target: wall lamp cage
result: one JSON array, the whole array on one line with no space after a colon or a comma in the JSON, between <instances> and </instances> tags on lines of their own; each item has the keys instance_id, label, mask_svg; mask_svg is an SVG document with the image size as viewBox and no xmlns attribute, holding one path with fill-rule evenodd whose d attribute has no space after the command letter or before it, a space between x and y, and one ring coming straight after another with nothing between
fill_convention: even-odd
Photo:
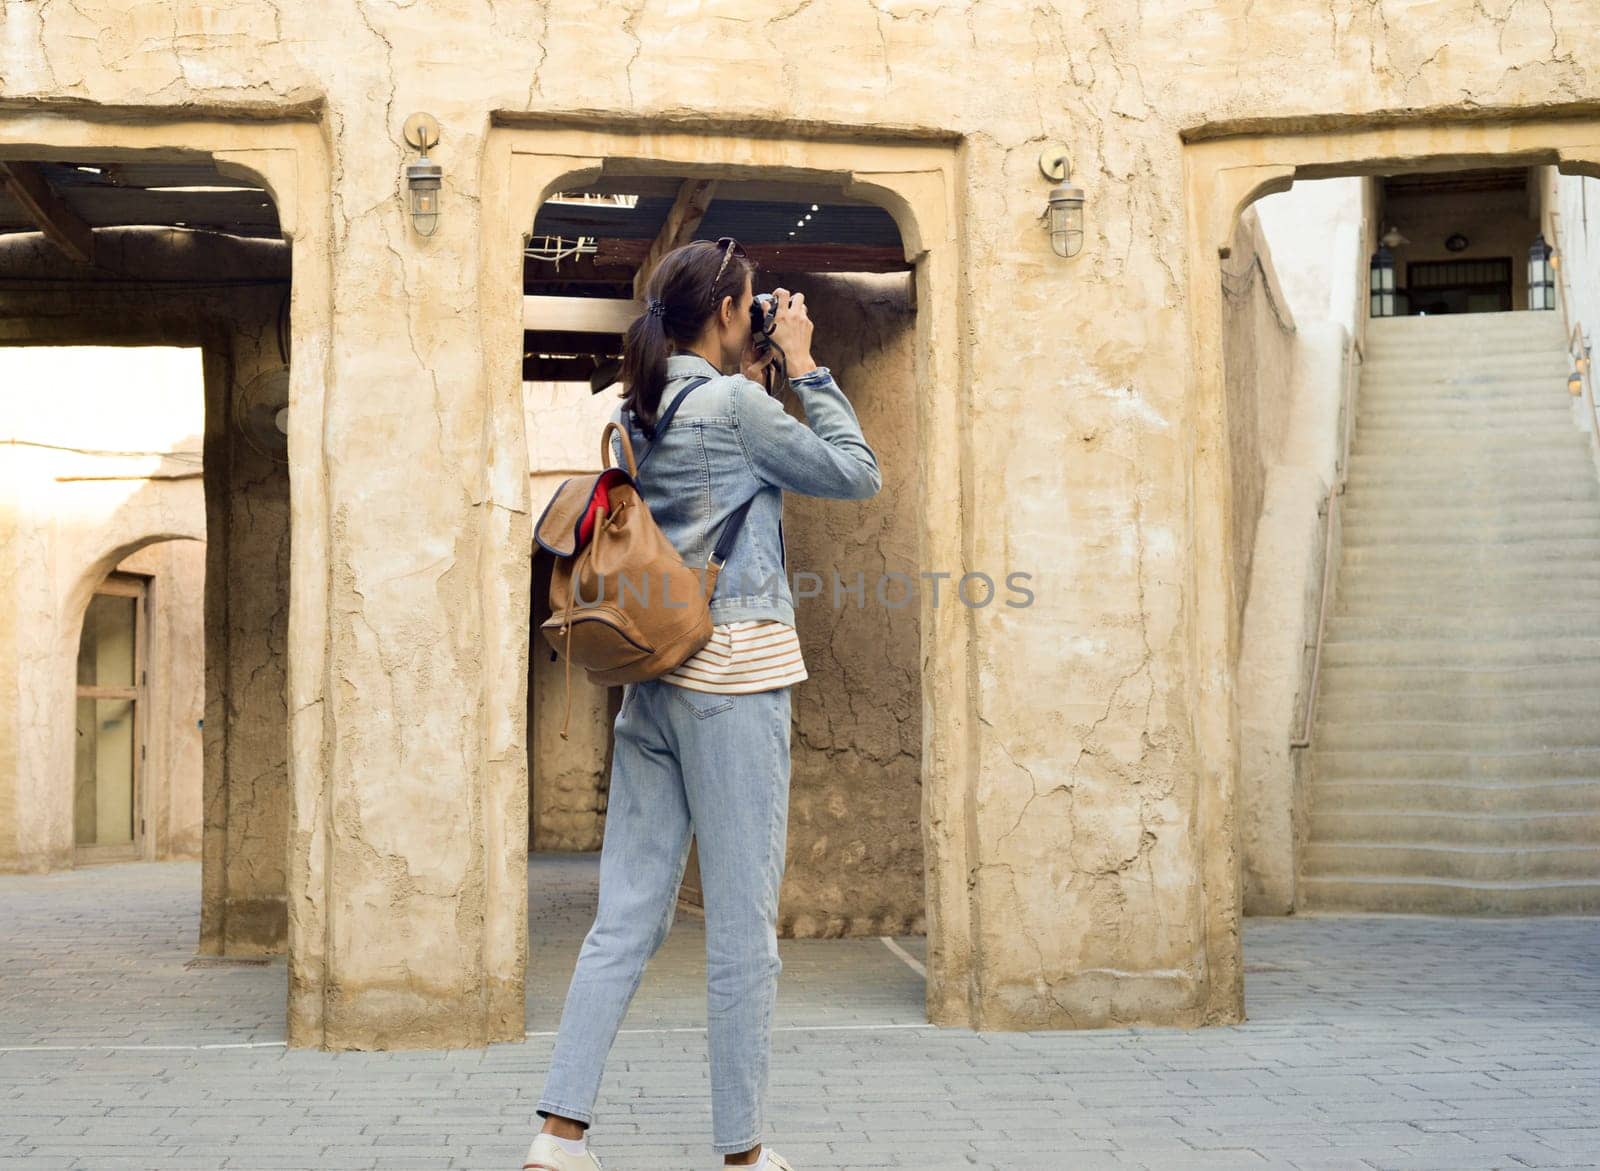
<instances>
[{"instance_id":1,"label":"wall lamp cage","mask_svg":"<svg viewBox=\"0 0 1600 1171\"><path fill-rule=\"evenodd\" d=\"M406 166L405 175L409 192L410 210L413 226L419 235L430 236L436 231L440 215L440 197L442 182L442 168L428 157L427 150L439 142L439 123L431 115L419 112L411 115L405 120L404 131L407 143L420 151L420 158Z\"/></svg>"},{"instance_id":2,"label":"wall lamp cage","mask_svg":"<svg viewBox=\"0 0 1600 1171\"><path fill-rule=\"evenodd\" d=\"M1397 297L1395 259L1387 245L1380 243L1369 261L1369 316L1376 318L1395 316L1397 312Z\"/></svg>"},{"instance_id":3,"label":"wall lamp cage","mask_svg":"<svg viewBox=\"0 0 1600 1171\"><path fill-rule=\"evenodd\" d=\"M1552 260L1553 250L1540 232L1529 249L1528 272L1528 308L1532 310L1555 310L1554 267Z\"/></svg>"},{"instance_id":4,"label":"wall lamp cage","mask_svg":"<svg viewBox=\"0 0 1600 1171\"><path fill-rule=\"evenodd\" d=\"M1084 239L1083 207L1085 200L1084 189L1068 181L1070 174L1070 159L1064 146L1053 144L1041 151L1039 163L1042 173L1057 183L1049 193L1046 214L1052 250L1061 257L1073 257L1081 250Z\"/></svg>"}]
</instances>

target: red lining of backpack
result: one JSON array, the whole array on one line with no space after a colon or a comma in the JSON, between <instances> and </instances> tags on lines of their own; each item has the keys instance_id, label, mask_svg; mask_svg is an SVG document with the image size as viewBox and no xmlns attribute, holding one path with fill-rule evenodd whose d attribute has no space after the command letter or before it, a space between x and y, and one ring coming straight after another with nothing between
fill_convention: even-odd
<instances>
[{"instance_id":1,"label":"red lining of backpack","mask_svg":"<svg viewBox=\"0 0 1600 1171\"><path fill-rule=\"evenodd\" d=\"M586 510L578 525L577 535L580 548L588 543L597 519L610 511L609 486L615 483L627 481L628 477L622 469L611 468L604 471L597 481Z\"/></svg>"}]
</instances>

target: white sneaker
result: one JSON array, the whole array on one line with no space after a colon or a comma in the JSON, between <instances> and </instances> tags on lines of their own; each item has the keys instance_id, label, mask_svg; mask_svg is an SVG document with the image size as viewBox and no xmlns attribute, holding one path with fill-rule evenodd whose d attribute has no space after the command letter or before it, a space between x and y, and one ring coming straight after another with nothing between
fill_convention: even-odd
<instances>
[{"instance_id":1,"label":"white sneaker","mask_svg":"<svg viewBox=\"0 0 1600 1171\"><path fill-rule=\"evenodd\" d=\"M572 1155L561 1148L552 1135L541 1133L534 1137L523 1166L524 1171L603 1171L602 1164L592 1152L586 1152L582 1155Z\"/></svg>"},{"instance_id":2,"label":"white sneaker","mask_svg":"<svg viewBox=\"0 0 1600 1171\"><path fill-rule=\"evenodd\" d=\"M791 1164L782 1156L770 1148L766 1150L767 1166L767 1171L795 1171ZM725 1165L722 1171L727 1171Z\"/></svg>"}]
</instances>

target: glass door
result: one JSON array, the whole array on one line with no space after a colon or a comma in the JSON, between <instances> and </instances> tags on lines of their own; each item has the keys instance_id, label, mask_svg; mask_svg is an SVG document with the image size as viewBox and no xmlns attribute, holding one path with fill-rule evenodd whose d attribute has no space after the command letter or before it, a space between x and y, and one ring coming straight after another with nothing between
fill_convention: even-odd
<instances>
[{"instance_id":1,"label":"glass door","mask_svg":"<svg viewBox=\"0 0 1600 1171\"><path fill-rule=\"evenodd\" d=\"M141 801L142 726L144 669L142 663L145 588L142 579L113 574L94 595L85 614L77 661L76 743L74 801L75 854L80 861L107 861L140 857L143 832Z\"/></svg>"}]
</instances>

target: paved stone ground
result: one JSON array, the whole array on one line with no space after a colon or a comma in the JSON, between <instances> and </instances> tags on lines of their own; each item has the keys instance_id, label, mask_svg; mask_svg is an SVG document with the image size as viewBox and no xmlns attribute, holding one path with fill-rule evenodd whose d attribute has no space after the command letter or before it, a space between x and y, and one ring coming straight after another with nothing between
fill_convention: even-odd
<instances>
[{"instance_id":1,"label":"paved stone ground","mask_svg":"<svg viewBox=\"0 0 1600 1171\"><path fill-rule=\"evenodd\" d=\"M770 1141L803 1171L888 1167L1089 1171L1096 1168L1450 1169L1600 1166L1600 920L1329 916L1246 922L1248 1022L1238 1027L998 1034L925 1026L919 973L881 941L785 941L769 1101ZM566 982L592 908L597 855L534 858L528 1024L525 1042L449 1052L325 1053L283 1047L285 975L281 957L264 966L185 968L196 947L199 867L189 863L106 865L53 875L0 877L0 1167L16 1169L518 1168L525 1150ZM684 913L645 978L608 1064L593 1142L608 1171L712 1170L704 1021L703 937L698 919ZM920 958L922 940L897 941Z\"/></svg>"}]
</instances>

